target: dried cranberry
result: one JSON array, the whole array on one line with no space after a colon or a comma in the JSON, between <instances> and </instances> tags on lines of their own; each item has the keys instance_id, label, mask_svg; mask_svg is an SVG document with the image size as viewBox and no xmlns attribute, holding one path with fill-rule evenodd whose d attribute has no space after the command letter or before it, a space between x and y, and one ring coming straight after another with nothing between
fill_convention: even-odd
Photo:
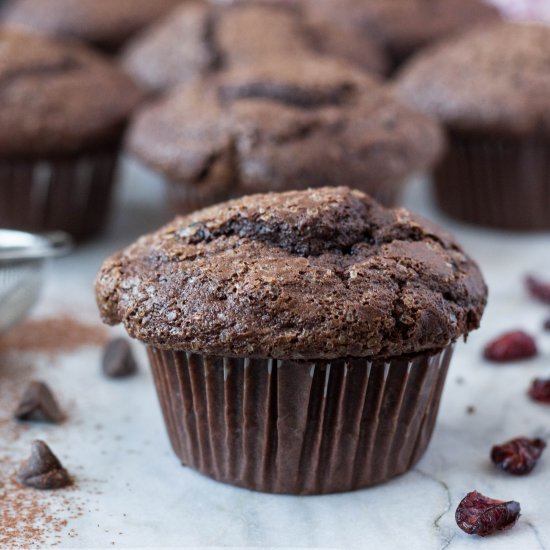
<instances>
[{"instance_id":1,"label":"dried cranberry","mask_svg":"<svg viewBox=\"0 0 550 550\"><path fill-rule=\"evenodd\" d=\"M549 331L550 331L550 318L548 318L544 321L543 326L544 330Z\"/></svg>"},{"instance_id":2,"label":"dried cranberry","mask_svg":"<svg viewBox=\"0 0 550 550\"><path fill-rule=\"evenodd\" d=\"M530 335L522 331L514 331L505 334L489 343L485 348L484 353L484 357L490 361L499 362L508 362L530 358L537 355L537 349L535 341Z\"/></svg>"},{"instance_id":3,"label":"dried cranberry","mask_svg":"<svg viewBox=\"0 0 550 550\"><path fill-rule=\"evenodd\" d=\"M546 303L550 303L550 282L542 281L532 276L528 276L526 279L526 284L531 296L541 301Z\"/></svg>"},{"instance_id":4,"label":"dried cranberry","mask_svg":"<svg viewBox=\"0 0 550 550\"><path fill-rule=\"evenodd\" d=\"M536 465L547 444L542 439L530 439L523 437L519 437L502 444L493 447L491 453L491 459L496 466L502 470L514 475L524 475L530 473Z\"/></svg>"},{"instance_id":5,"label":"dried cranberry","mask_svg":"<svg viewBox=\"0 0 550 550\"><path fill-rule=\"evenodd\" d=\"M533 400L547 404L550 404L550 379L535 379L532 384L529 390L529 395Z\"/></svg>"},{"instance_id":6,"label":"dried cranberry","mask_svg":"<svg viewBox=\"0 0 550 550\"><path fill-rule=\"evenodd\" d=\"M515 524L520 515L520 504L515 501L502 501L489 498L476 491L472 491L465 496L458 506L455 515L455 519L458 526L467 533L482 536L487 536L497 531L509 529Z\"/></svg>"}]
</instances>

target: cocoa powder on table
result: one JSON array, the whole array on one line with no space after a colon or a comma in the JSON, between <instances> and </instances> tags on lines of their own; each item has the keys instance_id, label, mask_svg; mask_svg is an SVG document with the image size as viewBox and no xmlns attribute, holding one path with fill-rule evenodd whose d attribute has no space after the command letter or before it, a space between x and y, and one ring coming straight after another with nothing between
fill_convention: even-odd
<instances>
[{"instance_id":1,"label":"cocoa powder on table","mask_svg":"<svg viewBox=\"0 0 550 550\"><path fill-rule=\"evenodd\" d=\"M45 356L50 359L61 354L74 352L86 346L101 346L109 340L108 332L98 324L88 324L67 314L60 314L55 316L31 319L0 335L0 440L3 444L0 448L0 506L2 510L0 517L0 548L39 548L47 542L57 543L68 527L68 519L75 519L83 514L83 505L69 488L56 493L42 492L20 486L13 477L22 457L14 449L14 445L34 426L14 421L13 414L21 394L28 382L39 374L34 364L37 355ZM64 510L63 518L58 517L57 512L60 508Z\"/></svg>"},{"instance_id":2,"label":"cocoa powder on table","mask_svg":"<svg viewBox=\"0 0 550 550\"><path fill-rule=\"evenodd\" d=\"M65 489L64 494L48 494L22 487L14 480L10 478L0 485L0 501L2 505L2 514L0 520L0 548L39 548L48 543L59 544L61 535L68 525L68 520L56 517L54 510L61 507L67 510L71 510L70 519L75 519L83 514L83 509L81 505L76 505Z\"/></svg>"},{"instance_id":3,"label":"cocoa powder on table","mask_svg":"<svg viewBox=\"0 0 550 550\"><path fill-rule=\"evenodd\" d=\"M106 330L100 325L85 323L67 314L61 314L56 316L31 319L17 326L5 334L0 335L0 354L8 352L24 352L43 353L51 355L59 353L67 353L75 351L82 347L90 345L97 346L105 344L109 337Z\"/></svg>"},{"instance_id":4,"label":"cocoa powder on table","mask_svg":"<svg viewBox=\"0 0 550 550\"><path fill-rule=\"evenodd\" d=\"M68 523L66 513L71 520L81 516L83 512L82 505L71 490L50 494L19 486L13 476L20 462L25 457L23 453L14 450L17 443L23 435L33 430L33 425L18 422L13 419L13 412L22 390L26 384L35 374L35 366L19 353L2 353L0 357L0 442L0 503L0 548L41 548L45 543L57 542L62 533L66 531ZM62 508L65 512L63 518L58 517L56 511Z\"/></svg>"}]
</instances>

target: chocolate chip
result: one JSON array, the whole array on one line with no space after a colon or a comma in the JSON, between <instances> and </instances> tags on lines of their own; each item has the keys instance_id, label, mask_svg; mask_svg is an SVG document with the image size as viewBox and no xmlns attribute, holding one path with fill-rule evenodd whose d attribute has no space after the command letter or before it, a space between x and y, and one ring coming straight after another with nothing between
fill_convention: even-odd
<instances>
[{"instance_id":1,"label":"chocolate chip","mask_svg":"<svg viewBox=\"0 0 550 550\"><path fill-rule=\"evenodd\" d=\"M109 342L104 349L102 363L102 368L105 375L112 378L119 378L131 376L137 372L137 365L129 342L123 338L116 338Z\"/></svg>"},{"instance_id":2,"label":"chocolate chip","mask_svg":"<svg viewBox=\"0 0 550 550\"><path fill-rule=\"evenodd\" d=\"M22 464L17 473L17 481L23 485L43 490L63 488L71 484L72 481L67 471L50 449L43 441L37 440L32 443L31 454L30 458Z\"/></svg>"},{"instance_id":3,"label":"chocolate chip","mask_svg":"<svg viewBox=\"0 0 550 550\"><path fill-rule=\"evenodd\" d=\"M33 381L28 384L14 415L18 420L58 423L63 420L63 415L55 398L49 387L44 382Z\"/></svg>"}]
</instances>

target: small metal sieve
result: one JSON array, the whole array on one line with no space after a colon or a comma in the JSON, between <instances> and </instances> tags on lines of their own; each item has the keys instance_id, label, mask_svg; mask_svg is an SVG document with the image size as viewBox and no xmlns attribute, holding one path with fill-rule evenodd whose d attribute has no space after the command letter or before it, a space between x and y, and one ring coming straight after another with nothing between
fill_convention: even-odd
<instances>
[{"instance_id":1,"label":"small metal sieve","mask_svg":"<svg viewBox=\"0 0 550 550\"><path fill-rule=\"evenodd\" d=\"M36 302L42 287L44 272L44 267L47 259L64 255L72 248L72 239L65 233L57 232L40 235L17 231L0 229L0 333L8 329L24 318L27 313Z\"/></svg>"}]
</instances>

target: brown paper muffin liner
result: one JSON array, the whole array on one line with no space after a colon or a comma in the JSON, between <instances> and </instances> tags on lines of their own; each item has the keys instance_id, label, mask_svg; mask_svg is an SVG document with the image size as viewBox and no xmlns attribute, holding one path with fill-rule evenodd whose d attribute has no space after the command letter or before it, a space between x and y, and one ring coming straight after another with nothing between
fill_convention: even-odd
<instances>
[{"instance_id":1,"label":"brown paper muffin liner","mask_svg":"<svg viewBox=\"0 0 550 550\"><path fill-rule=\"evenodd\" d=\"M219 188L221 189L203 188L197 185L187 184L181 182L167 181L167 199L170 212L174 215L184 215L203 208L232 199L238 198L246 194L236 189ZM387 185L374 187L370 189L361 189L380 203L387 207L397 206L400 202L402 193L403 184L395 185Z\"/></svg>"},{"instance_id":2,"label":"brown paper muffin liner","mask_svg":"<svg viewBox=\"0 0 550 550\"><path fill-rule=\"evenodd\" d=\"M471 223L498 228L516 230L541 230L550 229L550 138L535 136L504 137L460 132L451 132L449 151L435 171L435 187L437 200L443 211L453 217Z\"/></svg>"},{"instance_id":3,"label":"brown paper muffin liner","mask_svg":"<svg viewBox=\"0 0 550 550\"><path fill-rule=\"evenodd\" d=\"M334 361L302 362L279 360L223 358L152 348L148 350L160 402L172 447L182 463L216 480L260 491L293 494L320 494L354 490L382 482L407 471L419 460L428 445L437 415L442 389L453 350L452 345L436 354L388 360L340 359Z\"/></svg>"},{"instance_id":4,"label":"brown paper muffin liner","mask_svg":"<svg viewBox=\"0 0 550 550\"><path fill-rule=\"evenodd\" d=\"M118 144L109 148L73 156L36 159L0 159L0 227L18 229L40 232L52 230L64 230L78 240L84 240L96 234L103 226L106 220L111 200L114 176L117 163Z\"/></svg>"}]
</instances>

